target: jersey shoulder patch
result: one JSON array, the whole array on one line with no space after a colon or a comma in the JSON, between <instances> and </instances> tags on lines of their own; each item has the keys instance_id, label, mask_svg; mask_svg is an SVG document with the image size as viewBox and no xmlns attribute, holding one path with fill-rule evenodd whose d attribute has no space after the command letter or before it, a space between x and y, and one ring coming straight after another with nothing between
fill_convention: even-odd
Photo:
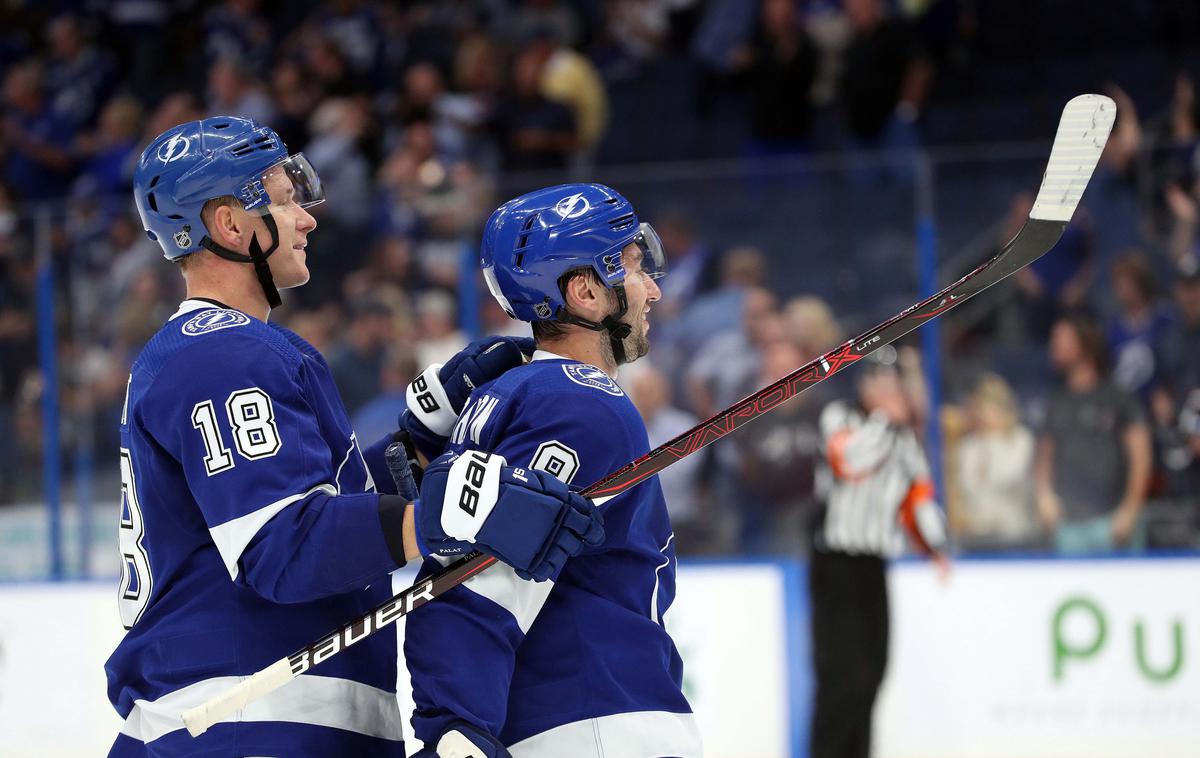
<instances>
[{"instance_id":1,"label":"jersey shoulder patch","mask_svg":"<svg viewBox=\"0 0 1200 758\"><path fill-rule=\"evenodd\" d=\"M580 363L568 363L562 365L562 369L567 378L575 384L597 390L618 397L625 395L623 391L615 381L602 370L592 365Z\"/></svg>"},{"instance_id":2,"label":"jersey shoulder patch","mask_svg":"<svg viewBox=\"0 0 1200 758\"><path fill-rule=\"evenodd\" d=\"M186 320L179 329L184 336L191 337L199 336L218 330L250 324L250 318L240 311L229 309L214 308L201 311Z\"/></svg>"}]
</instances>

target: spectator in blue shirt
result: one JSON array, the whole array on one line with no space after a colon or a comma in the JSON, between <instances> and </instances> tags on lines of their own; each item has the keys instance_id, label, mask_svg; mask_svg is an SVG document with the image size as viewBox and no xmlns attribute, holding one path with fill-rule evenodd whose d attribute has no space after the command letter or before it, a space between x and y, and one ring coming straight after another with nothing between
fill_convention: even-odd
<instances>
[{"instance_id":1,"label":"spectator in blue shirt","mask_svg":"<svg viewBox=\"0 0 1200 758\"><path fill-rule=\"evenodd\" d=\"M109 48L93 45L77 17L67 14L58 17L49 24L46 32L49 54L45 74L47 96L54 111L78 128L88 127L95 123L105 102L117 88L118 74L115 58Z\"/></svg>"},{"instance_id":2,"label":"spectator in blue shirt","mask_svg":"<svg viewBox=\"0 0 1200 758\"><path fill-rule=\"evenodd\" d=\"M101 113L98 128L94 134L88 135L78 143L83 163L81 176L76 191L102 197L121 195L119 207L127 207L127 199L124 195L131 189L132 175L137 158L139 135L143 112L138 100L130 96L118 96L107 103Z\"/></svg>"},{"instance_id":3,"label":"spectator in blue shirt","mask_svg":"<svg viewBox=\"0 0 1200 758\"><path fill-rule=\"evenodd\" d=\"M53 111L45 95L41 68L36 62L26 61L11 68L4 80L3 97L7 112L3 120L3 137L6 150L4 165L6 182L23 200L35 202L65 196L73 175L74 161L71 150L76 131L70 122Z\"/></svg>"},{"instance_id":4,"label":"spectator in blue shirt","mask_svg":"<svg viewBox=\"0 0 1200 758\"><path fill-rule=\"evenodd\" d=\"M1172 319L1165 303L1157 296L1158 288L1148 260L1140 253L1135 251L1121 256L1111 267L1112 284L1119 310L1108 323L1106 336L1113 361L1113 379L1124 389L1137 395L1144 404L1148 404L1152 388L1162 382L1161 351L1163 342L1171 329Z\"/></svg>"}]
</instances>

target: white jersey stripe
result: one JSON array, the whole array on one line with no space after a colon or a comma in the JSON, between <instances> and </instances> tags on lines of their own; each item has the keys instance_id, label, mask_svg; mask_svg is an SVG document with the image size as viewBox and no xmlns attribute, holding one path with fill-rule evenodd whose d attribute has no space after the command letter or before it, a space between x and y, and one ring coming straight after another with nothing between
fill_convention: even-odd
<instances>
[{"instance_id":1,"label":"white jersey stripe","mask_svg":"<svg viewBox=\"0 0 1200 758\"><path fill-rule=\"evenodd\" d=\"M479 573L467 580L462 586L471 592L491 600L513 616L522 634L526 634L540 612L554 586L554 582L550 580L539 582L522 580L509 565L498 562L487 570ZM432 557L445 567L461 556L445 557L434 555Z\"/></svg>"},{"instance_id":2,"label":"white jersey stripe","mask_svg":"<svg viewBox=\"0 0 1200 758\"><path fill-rule=\"evenodd\" d=\"M693 714L658 711L644 711L616 714L568 723L525 739L508 748L513 758L646 758L703 758L701 737Z\"/></svg>"},{"instance_id":3,"label":"white jersey stripe","mask_svg":"<svg viewBox=\"0 0 1200 758\"><path fill-rule=\"evenodd\" d=\"M351 680L307 674L296 678L283 687L255 702L225 721L232 722L278 721L308 724L339 729L398 742L403 739L402 720L396 694ZM136 700L132 710L121 729L121 733L147 744L184 727L182 713L237 684L246 677L229 676L211 678L197 682L163 696L154 701Z\"/></svg>"},{"instance_id":4,"label":"white jersey stripe","mask_svg":"<svg viewBox=\"0 0 1200 758\"><path fill-rule=\"evenodd\" d=\"M667 568L670 564L670 559L665 553L668 548L675 537L673 531L666 543L661 547L660 552L664 553L663 562L656 567L655 572L655 580L651 598L650 619L659 624L658 613L658 593L660 585L660 573L663 568Z\"/></svg>"},{"instance_id":5,"label":"white jersey stripe","mask_svg":"<svg viewBox=\"0 0 1200 758\"><path fill-rule=\"evenodd\" d=\"M238 563L241 555L260 529L282 509L317 492L322 492L333 497L338 494L337 488L329 484L321 484L306 492L288 496L242 516L210 528L210 534L219 551L232 579L236 579L239 572Z\"/></svg>"},{"instance_id":6,"label":"white jersey stripe","mask_svg":"<svg viewBox=\"0 0 1200 758\"><path fill-rule=\"evenodd\" d=\"M343 459L336 470L334 478L334 483L336 494L341 494L341 488L340 479L341 473L347 462L349 462L351 454L355 450L357 445L356 440L356 435L352 432L349 446Z\"/></svg>"}]
</instances>

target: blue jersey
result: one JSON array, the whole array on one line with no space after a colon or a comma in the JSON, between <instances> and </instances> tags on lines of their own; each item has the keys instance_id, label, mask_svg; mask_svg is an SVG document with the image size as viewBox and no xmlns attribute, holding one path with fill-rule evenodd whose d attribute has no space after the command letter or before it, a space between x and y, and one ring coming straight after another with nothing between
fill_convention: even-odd
<instances>
[{"instance_id":1,"label":"blue jersey","mask_svg":"<svg viewBox=\"0 0 1200 758\"><path fill-rule=\"evenodd\" d=\"M381 443L362 453L325 362L316 350L290 331L206 301L189 300L148 343L132 367L121 423L122 506L119 540L123 562L119 596L121 618L128 631L106 665L111 702L126 720L111 755L176 755L403 756L402 723L395 695L397 649L394 635L377 634L353 646L193 740L184 730L180 714L390 597L389 572L398 567L384 537L375 485L384 467Z\"/></svg>"},{"instance_id":2,"label":"blue jersey","mask_svg":"<svg viewBox=\"0 0 1200 758\"><path fill-rule=\"evenodd\" d=\"M509 567L497 564L413 614L406 622L406 656L414 688L414 728L417 738L434 741L452 719L462 718L498 737L516 758L609 755L625 758L698 757L701 753L699 733L681 688L682 662L663 620L674 599L676 562L672 531L658 478L651 478L604 504L605 543L569 560L554 580L538 583L519 579ZM477 449L502 455L509 464L546 471L573 485L588 485L649 450L645 427L633 404L612 379L595 367L539 352L533 361L474 391L450 437L450 451ZM442 564L427 559L423 574L439 570Z\"/></svg>"}]
</instances>

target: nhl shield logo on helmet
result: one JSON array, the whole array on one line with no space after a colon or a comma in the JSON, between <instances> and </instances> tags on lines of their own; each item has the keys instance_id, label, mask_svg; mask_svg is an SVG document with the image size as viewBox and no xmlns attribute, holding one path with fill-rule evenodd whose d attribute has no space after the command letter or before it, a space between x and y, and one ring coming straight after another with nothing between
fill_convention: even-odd
<instances>
[{"instance_id":1,"label":"nhl shield logo on helmet","mask_svg":"<svg viewBox=\"0 0 1200 758\"><path fill-rule=\"evenodd\" d=\"M192 240L190 236L190 225L186 225L183 229L173 235L175 243L180 249L188 249L192 247Z\"/></svg>"}]
</instances>

